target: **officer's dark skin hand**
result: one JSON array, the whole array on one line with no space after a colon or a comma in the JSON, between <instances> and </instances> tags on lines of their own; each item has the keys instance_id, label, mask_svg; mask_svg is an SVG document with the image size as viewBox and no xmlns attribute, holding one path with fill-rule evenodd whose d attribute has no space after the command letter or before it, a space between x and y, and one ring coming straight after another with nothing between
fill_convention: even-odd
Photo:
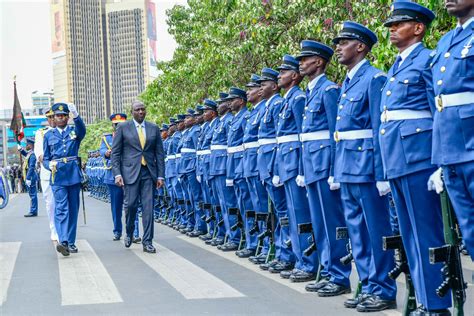
<instances>
[{"instance_id":1,"label":"officer's dark skin hand","mask_svg":"<svg viewBox=\"0 0 474 316\"><path fill-rule=\"evenodd\" d=\"M158 179L156 185L156 186L158 189L162 187L164 184L164 180L162 179Z\"/></svg>"},{"instance_id":2,"label":"officer's dark skin hand","mask_svg":"<svg viewBox=\"0 0 474 316\"><path fill-rule=\"evenodd\" d=\"M120 187L123 187L124 185L123 178L121 176L117 176L115 179L115 184Z\"/></svg>"}]
</instances>

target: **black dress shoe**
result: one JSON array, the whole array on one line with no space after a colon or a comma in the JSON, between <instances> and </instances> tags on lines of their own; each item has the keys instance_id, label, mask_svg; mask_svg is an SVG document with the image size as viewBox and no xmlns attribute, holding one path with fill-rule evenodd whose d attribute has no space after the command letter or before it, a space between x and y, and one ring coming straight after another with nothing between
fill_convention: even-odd
<instances>
[{"instance_id":1,"label":"black dress shoe","mask_svg":"<svg viewBox=\"0 0 474 316\"><path fill-rule=\"evenodd\" d=\"M118 235L114 235L113 240L113 241L117 241L121 239L121 236L117 234Z\"/></svg>"},{"instance_id":2,"label":"black dress shoe","mask_svg":"<svg viewBox=\"0 0 474 316\"><path fill-rule=\"evenodd\" d=\"M237 243L231 242L229 242L222 245L218 246L218 249L225 252L230 251L234 251L238 249L239 245Z\"/></svg>"},{"instance_id":3,"label":"black dress shoe","mask_svg":"<svg viewBox=\"0 0 474 316\"><path fill-rule=\"evenodd\" d=\"M240 258L247 258L251 256L255 255L255 249L244 249L240 251L235 252L237 253L235 254Z\"/></svg>"},{"instance_id":4,"label":"black dress shoe","mask_svg":"<svg viewBox=\"0 0 474 316\"><path fill-rule=\"evenodd\" d=\"M206 233L202 231L197 230L193 230L195 231L188 232L186 235L192 238L198 237L202 235L205 235Z\"/></svg>"},{"instance_id":5,"label":"black dress shoe","mask_svg":"<svg viewBox=\"0 0 474 316\"><path fill-rule=\"evenodd\" d=\"M215 238L211 241L211 245L213 246L217 246L225 244L224 243L224 238Z\"/></svg>"},{"instance_id":6,"label":"black dress shoe","mask_svg":"<svg viewBox=\"0 0 474 316\"><path fill-rule=\"evenodd\" d=\"M320 289L324 287L329 281L329 277L323 277L317 282L313 282L305 285L305 290L309 292L316 292Z\"/></svg>"},{"instance_id":7,"label":"black dress shoe","mask_svg":"<svg viewBox=\"0 0 474 316\"><path fill-rule=\"evenodd\" d=\"M316 273L308 272L301 270L296 270L291 274L289 279L290 279L291 282L305 282L310 281L315 279L316 275Z\"/></svg>"},{"instance_id":8,"label":"black dress shoe","mask_svg":"<svg viewBox=\"0 0 474 316\"><path fill-rule=\"evenodd\" d=\"M358 312L373 312L380 311L388 309L396 309L397 305L396 300L386 300L377 295L371 295L371 296L362 302L358 304L356 308Z\"/></svg>"},{"instance_id":9,"label":"black dress shoe","mask_svg":"<svg viewBox=\"0 0 474 316\"><path fill-rule=\"evenodd\" d=\"M350 286L345 286L341 285L331 282L327 282L327 283L324 287L320 288L317 292L319 297L327 297L338 296L343 294L347 294L351 292L351 290Z\"/></svg>"},{"instance_id":10,"label":"black dress shoe","mask_svg":"<svg viewBox=\"0 0 474 316\"><path fill-rule=\"evenodd\" d=\"M124 244L126 248L129 248L131 246L132 242L132 238L128 236L127 235L124 239Z\"/></svg>"},{"instance_id":11,"label":"black dress shoe","mask_svg":"<svg viewBox=\"0 0 474 316\"><path fill-rule=\"evenodd\" d=\"M272 267L278 264L280 262L276 259L273 260L269 262L265 263L259 265L259 268L265 271L267 271Z\"/></svg>"},{"instance_id":12,"label":"black dress shoe","mask_svg":"<svg viewBox=\"0 0 474 316\"><path fill-rule=\"evenodd\" d=\"M252 256L248 258L252 263L260 265L261 264L265 263L267 258L267 254L261 253L257 256Z\"/></svg>"},{"instance_id":13,"label":"black dress shoe","mask_svg":"<svg viewBox=\"0 0 474 316\"><path fill-rule=\"evenodd\" d=\"M58 243L56 246L56 250L64 256L69 256L70 254L67 243L65 242L61 243Z\"/></svg>"},{"instance_id":14,"label":"black dress shoe","mask_svg":"<svg viewBox=\"0 0 474 316\"><path fill-rule=\"evenodd\" d=\"M357 297L349 299L344 302L344 306L347 308L356 308L357 306L358 305L363 302L371 296L370 294L366 293L362 293L357 296Z\"/></svg>"},{"instance_id":15,"label":"black dress shoe","mask_svg":"<svg viewBox=\"0 0 474 316\"><path fill-rule=\"evenodd\" d=\"M447 309L436 310L432 310L428 311L423 305L420 305L416 310L411 312L409 315L412 316L451 316L451 312Z\"/></svg>"},{"instance_id":16,"label":"black dress shoe","mask_svg":"<svg viewBox=\"0 0 474 316\"><path fill-rule=\"evenodd\" d=\"M288 271L293 269L294 267L294 263L280 261L277 264L270 267L269 267L268 271L271 273L279 273L283 271Z\"/></svg>"},{"instance_id":17,"label":"black dress shoe","mask_svg":"<svg viewBox=\"0 0 474 316\"><path fill-rule=\"evenodd\" d=\"M142 239L139 237L133 237L133 243L137 244L141 243Z\"/></svg>"},{"instance_id":18,"label":"black dress shoe","mask_svg":"<svg viewBox=\"0 0 474 316\"><path fill-rule=\"evenodd\" d=\"M200 236L199 235L199 239L205 241L210 240L212 239L212 235L208 233Z\"/></svg>"},{"instance_id":19,"label":"black dress shoe","mask_svg":"<svg viewBox=\"0 0 474 316\"><path fill-rule=\"evenodd\" d=\"M28 213L23 216L25 217L35 217L38 215L33 213L32 213Z\"/></svg>"},{"instance_id":20,"label":"black dress shoe","mask_svg":"<svg viewBox=\"0 0 474 316\"><path fill-rule=\"evenodd\" d=\"M151 244L146 244L148 245L143 245L143 251L147 253L156 253L156 251L155 247Z\"/></svg>"},{"instance_id":21,"label":"black dress shoe","mask_svg":"<svg viewBox=\"0 0 474 316\"><path fill-rule=\"evenodd\" d=\"M78 253L78 249L74 244L70 244L68 247L70 253Z\"/></svg>"},{"instance_id":22,"label":"black dress shoe","mask_svg":"<svg viewBox=\"0 0 474 316\"><path fill-rule=\"evenodd\" d=\"M296 269L292 269L294 270L289 270L280 272L280 277L284 279L289 279L293 272L294 271L296 271Z\"/></svg>"}]
</instances>

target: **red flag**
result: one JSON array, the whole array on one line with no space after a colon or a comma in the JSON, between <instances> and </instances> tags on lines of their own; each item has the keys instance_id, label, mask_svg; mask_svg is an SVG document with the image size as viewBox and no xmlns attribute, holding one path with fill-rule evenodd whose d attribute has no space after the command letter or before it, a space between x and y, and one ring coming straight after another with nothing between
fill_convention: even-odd
<instances>
[{"instance_id":1,"label":"red flag","mask_svg":"<svg viewBox=\"0 0 474 316\"><path fill-rule=\"evenodd\" d=\"M13 115L12 120L10 126L10 128L13 132L15 136L16 141L19 143L24 137L24 127L26 127L26 122L23 115L17 93L16 85L16 81L14 81L14 96Z\"/></svg>"}]
</instances>

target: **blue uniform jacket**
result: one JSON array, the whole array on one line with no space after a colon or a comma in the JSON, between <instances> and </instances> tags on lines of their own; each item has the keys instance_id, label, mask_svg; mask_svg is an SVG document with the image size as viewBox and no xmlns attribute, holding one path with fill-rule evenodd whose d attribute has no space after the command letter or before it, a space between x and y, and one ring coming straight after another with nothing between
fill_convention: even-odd
<instances>
[{"instance_id":1,"label":"blue uniform jacket","mask_svg":"<svg viewBox=\"0 0 474 316\"><path fill-rule=\"evenodd\" d=\"M66 126L65 130L61 134L57 128L53 129L45 134L43 145L43 164L45 168L51 171L48 164L52 161L57 161L56 170L54 181L50 181L52 185L65 186L74 185L80 183L82 179L82 175L78 160L77 159L80 144L86 133L86 127L81 117L79 116L74 119L74 127L70 126ZM65 162L62 158L67 158L67 157L71 158Z\"/></svg>"},{"instance_id":2,"label":"blue uniform jacket","mask_svg":"<svg viewBox=\"0 0 474 316\"><path fill-rule=\"evenodd\" d=\"M233 117L231 113L228 113L221 117L212 137L211 145L218 145L227 146L227 136L231 122ZM222 149L220 150L212 150L210 160L210 175L213 176L222 175L226 175L227 153L227 149Z\"/></svg>"},{"instance_id":3,"label":"blue uniform jacket","mask_svg":"<svg viewBox=\"0 0 474 316\"><path fill-rule=\"evenodd\" d=\"M197 146L200 129L200 125L194 125L187 130L183 133L183 137L181 139L181 145L180 150L187 149L196 150ZM187 153L185 152L181 152L181 156L179 164L179 169L178 173L182 174L186 174L192 172L196 170L196 152L191 152Z\"/></svg>"},{"instance_id":4,"label":"blue uniform jacket","mask_svg":"<svg viewBox=\"0 0 474 316\"><path fill-rule=\"evenodd\" d=\"M287 92L282 109L278 116L277 129L277 137L291 135L300 135L302 128L303 114L306 101L305 93L297 86L294 86ZM280 177L281 181L286 181L298 175L299 167L299 163L301 156L301 144L299 140L279 144L275 161L274 173Z\"/></svg>"},{"instance_id":5,"label":"blue uniform jacket","mask_svg":"<svg viewBox=\"0 0 474 316\"><path fill-rule=\"evenodd\" d=\"M177 164L177 159L175 159L175 157L181 137L181 133L180 131L176 131L170 138L167 154L168 160L168 165L166 166L165 173L165 177L170 178L175 177L178 175Z\"/></svg>"},{"instance_id":6,"label":"blue uniform jacket","mask_svg":"<svg viewBox=\"0 0 474 316\"><path fill-rule=\"evenodd\" d=\"M380 124L380 107L381 91L386 79L386 75L366 61L358 70L350 82L348 86L343 85L342 92L338 104L338 115L336 118L336 131L351 131L356 130L373 129L372 138L349 140L342 140L336 144L336 151L334 177L336 182L353 183L364 183L384 180L382 160L380 150L378 138L378 132Z\"/></svg>"},{"instance_id":7,"label":"blue uniform jacket","mask_svg":"<svg viewBox=\"0 0 474 316\"><path fill-rule=\"evenodd\" d=\"M260 178L262 181L272 177L274 173L274 166L277 146L276 141L276 125L279 119L279 114L283 106L284 100L279 94L275 94L266 101L263 116L260 123L258 134L258 139L275 139L275 143L271 144L261 145L258 150L257 162Z\"/></svg>"},{"instance_id":8,"label":"blue uniform jacket","mask_svg":"<svg viewBox=\"0 0 474 316\"><path fill-rule=\"evenodd\" d=\"M379 137L385 174L387 178L391 179L434 167L431 163L432 126L433 122L432 118L418 119L400 120L381 123ZM429 67L431 60L431 52L420 43L407 57L397 71L393 73L393 67L389 70L388 79L382 92L381 105L382 117L385 110L391 111L400 110L431 111L430 103L434 98L431 71Z\"/></svg>"},{"instance_id":9,"label":"blue uniform jacket","mask_svg":"<svg viewBox=\"0 0 474 316\"><path fill-rule=\"evenodd\" d=\"M474 24L472 21L460 34L454 37L454 29L441 38L435 51L432 63L433 84L435 96L448 95L465 92L474 92ZM436 110L434 116L433 133L432 162L437 165L445 165L466 162L474 160L474 98L467 105L442 108L444 109L440 112Z\"/></svg>"},{"instance_id":10,"label":"blue uniform jacket","mask_svg":"<svg viewBox=\"0 0 474 316\"><path fill-rule=\"evenodd\" d=\"M209 126L209 122L205 122L200 126L197 145L197 149L198 151L202 151L202 149L206 133L206 129L207 130ZM196 160L196 174L197 176L201 176L203 175L204 161L204 155L197 155Z\"/></svg>"},{"instance_id":11,"label":"blue uniform jacket","mask_svg":"<svg viewBox=\"0 0 474 316\"><path fill-rule=\"evenodd\" d=\"M265 99L257 103L252 110L248 112L243 138L243 142L245 143L258 142L258 132L261 120L263 116L265 109L265 104L266 100ZM258 176L257 159L257 155L258 147L251 148L245 149L243 159L244 177L249 177Z\"/></svg>"},{"instance_id":12,"label":"blue uniform jacket","mask_svg":"<svg viewBox=\"0 0 474 316\"><path fill-rule=\"evenodd\" d=\"M306 99L305 112L303 118L302 133L308 133L329 130L329 139L307 141L303 143L302 158L300 168L300 174L305 176L305 183L309 184L334 175L334 164L336 144L333 137L335 129L337 112L338 100L341 91L339 86L323 75L318 81L316 85Z\"/></svg>"},{"instance_id":13,"label":"blue uniform jacket","mask_svg":"<svg viewBox=\"0 0 474 316\"><path fill-rule=\"evenodd\" d=\"M30 180L33 186L38 180L38 175L36 171L36 163L37 161L36 156L32 149L29 153L23 149L19 152L29 161L27 161L28 165L26 175L26 179L24 180Z\"/></svg>"},{"instance_id":14,"label":"blue uniform jacket","mask_svg":"<svg viewBox=\"0 0 474 316\"><path fill-rule=\"evenodd\" d=\"M109 133L103 135L100 147L100 153L103 159L103 164L105 169L104 176L104 183L107 184L114 184L115 180L112 171L111 161L110 157L106 157L104 153L112 148L113 139L113 135Z\"/></svg>"},{"instance_id":15,"label":"blue uniform jacket","mask_svg":"<svg viewBox=\"0 0 474 316\"><path fill-rule=\"evenodd\" d=\"M246 124L249 113L248 109L245 107L235 114L230 124L227 139L227 143L228 147L242 146L243 142L243 137ZM243 160L244 150L237 152L228 154L227 163L227 170L226 179L239 179L244 177L244 167Z\"/></svg>"},{"instance_id":16,"label":"blue uniform jacket","mask_svg":"<svg viewBox=\"0 0 474 316\"><path fill-rule=\"evenodd\" d=\"M219 123L220 119L216 117L210 122L206 130L205 131L203 142L201 146L201 150L210 150L210 148L213 136L216 128ZM202 171L203 179L207 181L213 178L210 174L210 170L211 154L205 154L207 155L203 155L203 164Z\"/></svg>"}]
</instances>

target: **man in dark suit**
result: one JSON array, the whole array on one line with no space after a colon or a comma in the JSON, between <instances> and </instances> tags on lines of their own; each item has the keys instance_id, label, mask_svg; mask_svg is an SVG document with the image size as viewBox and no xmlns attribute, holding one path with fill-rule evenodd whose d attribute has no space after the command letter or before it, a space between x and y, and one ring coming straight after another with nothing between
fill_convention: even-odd
<instances>
[{"instance_id":1,"label":"man in dark suit","mask_svg":"<svg viewBox=\"0 0 474 316\"><path fill-rule=\"evenodd\" d=\"M113 141L112 152L112 169L117 186L124 187L126 206L126 236L124 240L127 248L132 244L135 221L139 200L142 205L142 219L144 228L143 239L143 252L153 253L157 252L152 243L154 226L153 215L153 201L154 183L158 189L164 185L164 151L159 126L145 120L146 112L145 105L140 101L134 101L132 105L132 112L133 120L122 123L118 125Z\"/></svg>"}]
</instances>

